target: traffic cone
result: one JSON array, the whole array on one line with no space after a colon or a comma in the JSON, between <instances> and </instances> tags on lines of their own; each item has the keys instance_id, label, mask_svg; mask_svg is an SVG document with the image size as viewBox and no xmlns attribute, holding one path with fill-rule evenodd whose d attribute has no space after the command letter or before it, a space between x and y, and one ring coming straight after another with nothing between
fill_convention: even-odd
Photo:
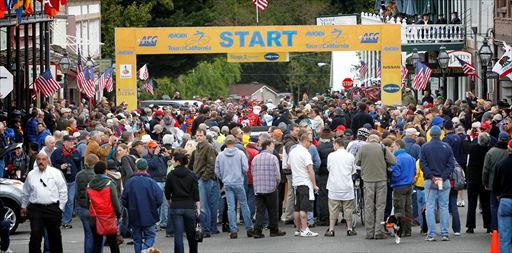
<instances>
[{"instance_id":1,"label":"traffic cone","mask_svg":"<svg viewBox=\"0 0 512 253\"><path fill-rule=\"evenodd\" d=\"M490 253L499 253L499 242L498 231L496 230L495 229L492 233L492 238L491 242Z\"/></svg>"}]
</instances>

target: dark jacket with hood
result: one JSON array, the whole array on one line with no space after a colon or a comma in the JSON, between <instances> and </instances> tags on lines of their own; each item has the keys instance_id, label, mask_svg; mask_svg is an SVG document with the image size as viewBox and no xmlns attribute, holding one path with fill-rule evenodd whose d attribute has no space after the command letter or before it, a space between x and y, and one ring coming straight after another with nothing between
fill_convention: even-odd
<instances>
[{"instance_id":1,"label":"dark jacket with hood","mask_svg":"<svg viewBox=\"0 0 512 253\"><path fill-rule=\"evenodd\" d=\"M318 152L321 162L321 164L318 170L317 175L327 175L330 173L327 169L327 159L329 154L335 151L334 150L334 149L332 140L327 139L320 139L320 141L317 147Z\"/></svg>"},{"instance_id":2,"label":"dark jacket with hood","mask_svg":"<svg viewBox=\"0 0 512 253\"><path fill-rule=\"evenodd\" d=\"M120 170L123 184L127 183L126 182L133 174L137 169L135 162L136 159L140 158L140 157L135 150L130 150L130 154L125 156L121 158L121 168Z\"/></svg>"},{"instance_id":3,"label":"dark jacket with hood","mask_svg":"<svg viewBox=\"0 0 512 253\"><path fill-rule=\"evenodd\" d=\"M488 189L492 191L493 189L493 184L495 176L496 169L500 162L507 158L508 153L507 146L507 142L499 141L494 147L489 150L485 156L484 161L482 177L482 182L484 186Z\"/></svg>"},{"instance_id":4,"label":"dark jacket with hood","mask_svg":"<svg viewBox=\"0 0 512 253\"><path fill-rule=\"evenodd\" d=\"M129 225L137 227L145 227L155 225L159 220L159 214L158 210L163 201L163 192L155 180L151 178L151 176L145 172L137 172L129 179L127 181L121 198L123 206L128 209Z\"/></svg>"},{"instance_id":5,"label":"dark jacket with hood","mask_svg":"<svg viewBox=\"0 0 512 253\"><path fill-rule=\"evenodd\" d=\"M79 206L83 208L87 208L88 206L87 194L86 189L87 191L87 185L95 178L95 174L92 168L83 167L85 168L79 172L76 176L76 188L75 199Z\"/></svg>"},{"instance_id":6,"label":"dark jacket with hood","mask_svg":"<svg viewBox=\"0 0 512 253\"><path fill-rule=\"evenodd\" d=\"M195 202L199 201L198 179L196 175L191 171L184 166L180 165L168 174L166 183L165 188L165 195L166 199L171 200L169 208L174 209L195 209Z\"/></svg>"},{"instance_id":7,"label":"dark jacket with hood","mask_svg":"<svg viewBox=\"0 0 512 253\"><path fill-rule=\"evenodd\" d=\"M490 150L491 146L484 146L477 144L471 144L469 151L468 167L466 171L466 178L468 183L472 183L480 185L482 184L482 178L484 162L485 157L486 153Z\"/></svg>"}]
</instances>

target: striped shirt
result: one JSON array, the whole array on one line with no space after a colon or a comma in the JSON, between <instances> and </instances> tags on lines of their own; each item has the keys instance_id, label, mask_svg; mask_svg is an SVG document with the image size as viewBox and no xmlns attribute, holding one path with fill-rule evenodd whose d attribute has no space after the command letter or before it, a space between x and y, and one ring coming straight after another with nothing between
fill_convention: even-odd
<instances>
[{"instance_id":1,"label":"striped shirt","mask_svg":"<svg viewBox=\"0 0 512 253\"><path fill-rule=\"evenodd\" d=\"M252 168L253 182L255 194L262 193L260 194L271 193L275 191L279 183L281 178L279 170L279 162L276 156L268 151L264 150L253 159L252 164Z\"/></svg>"}]
</instances>

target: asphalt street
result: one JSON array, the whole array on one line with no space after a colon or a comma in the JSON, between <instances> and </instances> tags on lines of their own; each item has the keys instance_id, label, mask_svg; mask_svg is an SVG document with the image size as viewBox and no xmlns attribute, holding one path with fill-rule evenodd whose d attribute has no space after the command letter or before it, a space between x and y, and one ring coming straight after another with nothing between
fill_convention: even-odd
<instances>
[{"instance_id":1,"label":"asphalt street","mask_svg":"<svg viewBox=\"0 0 512 253\"><path fill-rule=\"evenodd\" d=\"M451 241L446 242L438 240L434 242L426 242L419 232L419 227L413 227L413 233L412 237L402 239L399 245L395 244L394 239L376 240L366 240L364 230L360 225L355 229L359 232L357 236L350 237L346 236L345 224L339 224L336 228L336 237L324 237L323 235L327 227L315 227L310 230L321 233L319 237L309 238L293 237L293 225L281 225L281 229L287 232L287 236L270 238L266 229L266 238L260 239L247 238L242 224L240 227L239 238L235 240L230 239L227 233L218 234L206 239L199 246L199 252L216 252L220 253L235 252L361 252L482 252L489 252L491 236L483 232L481 216L477 214L477 228L474 234L465 234L466 208L458 208L461 215L461 223L463 227L461 236L453 236L453 232L450 227ZM83 232L81 223L77 217L73 219L73 229L62 230L64 247L64 252L68 253L83 252ZM11 236L11 249L15 252L28 252L28 246L30 229L28 222L20 225L17 233ZM159 231L157 237L155 246L164 252L173 252L173 238L165 238L165 231ZM122 252L133 252L133 246L125 243L120 246ZM103 252L110 252L107 246Z\"/></svg>"}]
</instances>

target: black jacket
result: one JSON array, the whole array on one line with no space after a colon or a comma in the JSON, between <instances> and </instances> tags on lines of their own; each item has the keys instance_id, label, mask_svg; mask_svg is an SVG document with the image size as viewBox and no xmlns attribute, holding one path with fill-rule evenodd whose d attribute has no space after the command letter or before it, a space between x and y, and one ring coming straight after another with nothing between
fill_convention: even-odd
<instances>
[{"instance_id":1,"label":"black jacket","mask_svg":"<svg viewBox=\"0 0 512 253\"><path fill-rule=\"evenodd\" d=\"M326 142L322 142L322 140L321 140L317 147L318 152L321 160L321 164L318 170L317 174L320 175L327 175L330 173L327 169L327 161L328 155L334 151L333 143L332 141Z\"/></svg>"},{"instance_id":2,"label":"black jacket","mask_svg":"<svg viewBox=\"0 0 512 253\"><path fill-rule=\"evenodd\" d=\"M485 156L491 147L492 146L482 146L478 144L472 144L469 148L469 158L466 178L467 178L468 183L473 183L481 185L482 183L482 175Z\"/></svg>"},{"instance_id":3,"label":"black jacket","mask_svg":"<svg viewBox=\"0 0 512 253\"><path fill-rule=\"evenodd\" d=\"M172 171L172 172L168 174L165 186L165 195L166 199L171 201L169 208L174 209L195 209L195 202L199 201L198 179L195 174L184 166L179 166Z\"/></svg>"},{"instance_id":4,"label":"black jacket","mask_svg":"<svg viewBox=\"0 0 512 253\"><path fill-rule=\"evenodd\" d=\"M501 198L512 198L512 184L510 183L512 180L512 153L507 158L501 161L497 166L496 174L494 178L493 186L493 190L495 194Z\"/></svg>"},{"instance_id":5,"label":"black jacket","mask_svg":"<svg viewBox=\"0 0 512 253\"><path fill-rule=\"evenodd\" d=\"M360 111L356 113L352 119L350 128L352 129L353 133L357 133L357 130L362 127L363 127L364 124L368 123L373 127L374 125L374 121L370 114Z\"/></svg>"},{"instance_id":6,"label":"black jacket","mask_svg":"<svg viewBox=\"0 0 512 253\"><path fill-rule=\"evenodd\" d=\"M342 125L346 127L349 127L347 117L343 114L341 115L335 115L332 119L331 125L330 126L332 131L336 131L334 130L340 125Z\"/></svg>"}]
</instances>

